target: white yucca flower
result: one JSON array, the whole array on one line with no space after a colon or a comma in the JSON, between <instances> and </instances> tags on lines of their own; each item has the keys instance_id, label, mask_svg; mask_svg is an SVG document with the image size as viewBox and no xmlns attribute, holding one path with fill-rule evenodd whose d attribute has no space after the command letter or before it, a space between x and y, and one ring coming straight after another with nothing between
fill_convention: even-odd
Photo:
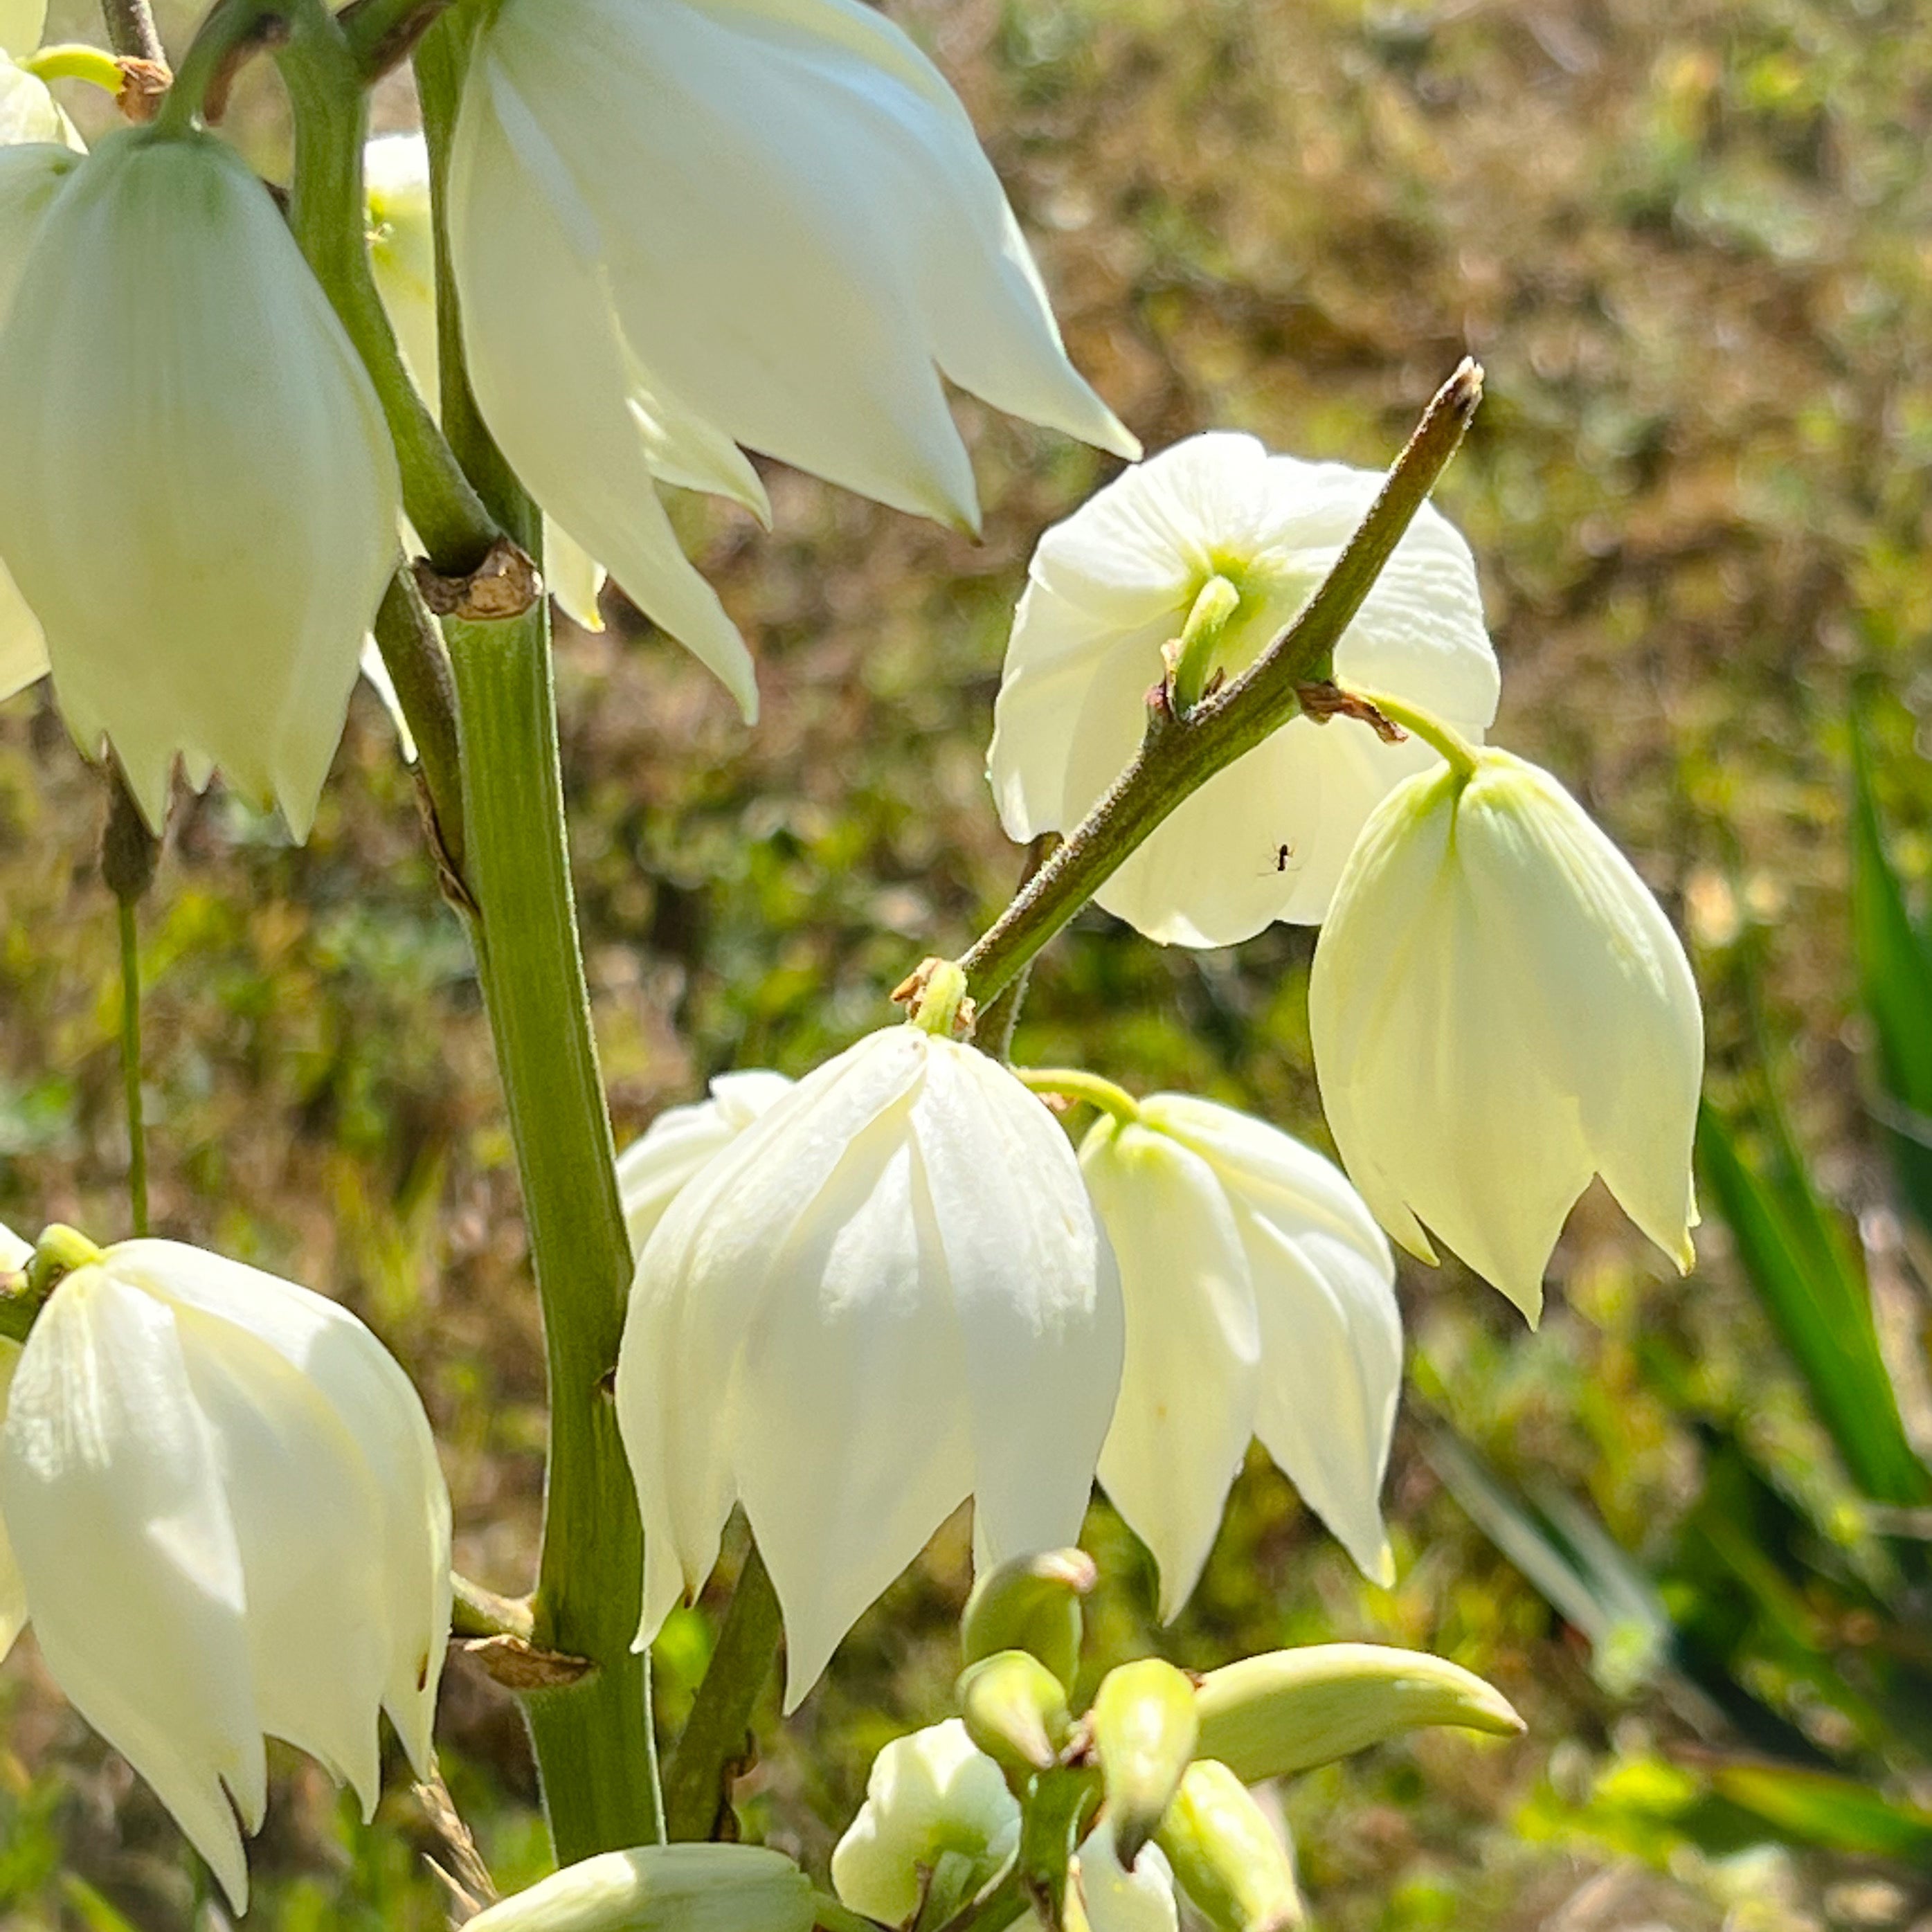
<instances>
[{"instance_id":1,"label":"white yucca flower","mask_svg":"<svg viewBox=\"0 0 1932 1932\"><path fill-rule=\"evenodd\" d=\"M748 1070L720 1075L710 1082L707 1100L665 1109L617 1158L616 1175L633 1253L640 1256L652 1232L684 1185L794 1084L786 1076L766 1070Z\"/></svg>"},{"instance_id":2,"label":"white yucca flower","mask_svg":"<svg viewBox=\"0 0 1932 1932\"><path fill-rule=\"evenodd\" d=\"M295 836L304 838L340 732L364 637L398 555L398 479L383 418L367 375L264 187L233 152L213 138L142 128L112 134L78 166L41 217L0 332L0 556L44 634L58 702L78 743L90 758L112 746L150 827L160 829L176 754L198 786L218 767L228 784L262 806L278 803Z\"/></svg>"},{"instance_id":3,"label":"white yucca flower","mask_svg":"<svg viewBox=\"0 0 1932 1932\"><path fill-rule=\"evenodd\" d=\"M56 101L44 81L20 65L39 49L45 25L45 0L0 0L0 146L28 142L54 142L81 152L83 145L70 118Z\"/></svg>"},{"instance_id":4,"label":"white yucca flower","mask_svg":"<svg viewBox=\"0 0 1932 1932\"><path fill-rule=\"evenodd\" d=\"M1018 1850L1021 1810L998 1765L973 1744L962 1720L953 1718L894 1740L879 1751L870 1770L865 1802L832 1852L830 1870L833 1888L844 1906L890 1927L908 1924L917 1912L940 1857L950 1852L971 1867L959 1890L994 1877Z\"/></svg>"},{"instance_id":5,"label":"white yucca flower","mask_svg":"<svg viewBox=\"0 0 1932 1932\"><path fill-rule=\"evenodd\" d=\"M264 1734L295 1744L356 1790L367 1818L380 1796L379 1713L387 1712L418 1775L428 1774L436 1688L447 1641L451 1598L449 1502L423 1407L400 1367L358 1320L338 1305L281 1280L188 1246L142 1239L111 1246L58 1280L13 1366L0 1442L0 1510L11 1553L0 1573L8 1642L30 1617L47 1668L73 1704L154 1788L241 1909L248 1885L240 1832L260 1828L267 1796Z\"/></svg>"},{"instance_id":6,"label":"white yucca flower","mask_svg":"<svg viewBox=\"0 0 1932 1932\"><path fill-rule=\"evenodd\" d=\"M1137 1103L1133 1118L1103 1116L1082 1145L1081 1168L1120 1268L1126 1337L1120 1395L1098 1470L1111 1500L1157 1560L1162 1618L1176 1616L1192 1589L1218 1530L1228 1487L1256 1436L1365 1572L1387 1584L1393 1574L1378 1502L1400 1388L1402 1331L1390 1250L1367 1208L1331 1162L1280 1130L1236 1110L1182 1094L1156 1094Z\"/></svg>"},{"instance_id":7,"label":"white yucca flower","mask_svg":"<svg viewBox=\"0 0 1932 1932\"><path fill-rule=\"evenodd\" d=\"M1066 1140L1041 1103L1006 1070L973 1048L903 1024L872 1034L778 1097L678 1193L641 1253L616 1371L617 1412L646 1528L642 1640L708 1576L734 1501L742 1501L783 1610L788 1639L788 1708L810 1689L843 1634L962 1501L974 1498L978 1544L992 1560L1070 1544L1078 1533L1118 1384L1121 1346L1118 1280Z\"/></svg>"},{"instance_id":8,"label":"white yucca flower","mask_svg":"<svg viewBox=\"0 0 1932 1932\"><path fill-rule=\"evenodd\" d=\"M1192 438L1130 469L1040 540L1007 650L988 770L1006 832L1020 842L1074 827L1126 766L1144 735L1147 692L1163 676L1162 645L1178 637L1200 592L1218 574L1240 594L1219 660L1231 676L1246 668L1306 604L1385 481L1382 473L1271 454L1252 436L1212 432ZM1184 800L1099 890L1099 904L1160 943L1214 946L1240 942L1277 920L1315 923L1324 916L1350 848L1370 812L1393 786L1430 760L1426 748L1297 718ZM1405 535L1334 652L1336 675L1348 683L1408 698L1478 740L1494 718L1500 683L1468 546L1444 518L1425 505Z\"/></svg>"},{"instance_id":9,"label":"white yucca flower","mask_svg":"<svg viewBox=\"0 0 1932 1932\"><path fill-rule=\"evenodd\" d=\"M430 178L427 142L420 132L381 135L366 144L364 157L365 193L369 213L370 261L377 288L414 382L433 410L440 412L440 357ZM547 586L573 622L593 632L604 628L598 601L605 573L566 532L545 520L542 574Z\"/></svg>"},{"instance_id":10,"label":"white yucca flower","mask_svg":"<svg viewBox=\"0 0 1932 1932\"><path fill-rule=\"evenodd\" d=\"M1348 1173L1385 1228L1408 1250L1432 1262L1429 1229L1536 1321L1542 1306L1544 1272L1570 1208L1596 1174L1640 1228L1684 1270L1693 1262L1691 1154L1702 1071L1703 1023L1684 950L1651 893L1623 856L1553 777L1505 752L1454 748L1456 759L1407 782L1374 814L1351 858L1316 948L1309 1000L1312 1047L1323 1105Z\"/></svg>"},{"instance_id":11,"label":"white yucca flower","mask_svg":"<svg viewBox=\"0 0 1932 1932\"><path fill-rule=\"evenodd\" d=\"M547 512L610 568L637 604L712 668L751 716L757 698L749 654L710 586L684 557L655 493L659 482L715 492L766 517L766 492L742 450L758 450L890 505L970 526L977 521L974 483L940 381L941 373L996 406L1130 455L1138 447L1067 363L1037 272L964 112L935 68L897 27L856 0L505 0L480 34L468 73L452 158L449 230L466 346L478 404L505 454Z\"/></svg>"}]
</instances>

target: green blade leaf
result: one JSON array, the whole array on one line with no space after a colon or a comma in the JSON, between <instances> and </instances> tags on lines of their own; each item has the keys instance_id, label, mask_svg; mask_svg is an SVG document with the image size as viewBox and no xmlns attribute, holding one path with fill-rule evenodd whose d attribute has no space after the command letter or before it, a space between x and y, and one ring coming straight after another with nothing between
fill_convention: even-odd
<instances>
[{"instance_id":1,"label":"green blade leaf","mask_svg":"<svg viewBox=\"0 0 1932 1932\"><path fill-rule=\"evenodd\" d=\"M1918 1507L1932 1499L1932 1474L1913 1450L1901 1422L1894 1389L1880 1348L1864 1270L1841 1226L1820 1198L1774 1106L1767 1106L1762 1122L1769 1143L1769 1157L1762 1170L1748 1160L1732 1130L1707 1105L1700 1113L1697 1141L1700 1169L1709 1196L1732 1229L1744 1270L1809 1390L1819 1420L1834 1441L1854 1482L1875 1502Z\"/></svg>"},{"instance_id":2,"label":"green blade leaf","mask_svg":"<svg viewBox=\"0 0 1932 1932\"><path fill-rule=\"evenodd\" d=\"M1852 900L1853 934L1862 1000L1875 1030L1879 1083L1886 1106L1880 1115L1905 1205L1924 1226L1932 1230L1932 946L1911 917L1900 878L1888 856L1874 795L1870 750L1862 724L1855 718L1852 730L1854 785Z\"/></svg>"}]
</instances>

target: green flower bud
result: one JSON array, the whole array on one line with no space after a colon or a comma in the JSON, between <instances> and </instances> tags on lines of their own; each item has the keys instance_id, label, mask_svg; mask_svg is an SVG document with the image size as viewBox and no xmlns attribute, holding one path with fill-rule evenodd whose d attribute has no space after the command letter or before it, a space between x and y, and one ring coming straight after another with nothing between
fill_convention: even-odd
<instances>
[{"instance_id":1,"label":"green flower bud","mask_svg":"<svg viewBox=\"0 0 1932 1932\"><path fill-rule=\"evenodd\" d=\"M1194 1686L1185 1674L1160 1659L1144 1659L1117 1667L1102 1681L1089 1715L1120 1862L1130 1868L1162 1819L1196 1749L1198 1726Z\"/></svg>"},{"instance_id":2,"label":"green flower bud","mask_svg":"<svg viewBox=\"0 0 1932 1932\"><path fill-rule=\"evenodd\" d=\"M969 1666L959 1680L958 1693L965 1728L975 1745L1000 1766L1011 1784L1054 1766L1068 1740L1072 1722L1061 1682L1039 1660L1022 1651L1010 1649Z\"/></svg>"},{"instance_id":3,"label":"green flower bud","mask_svg":"<svg viewBox=\"0 0 1932 1932\"><path fill-rule=\"evenodd\" d=\"M1474 1674L1432 1655L1388 1647L1352 1643L1310 1646L1268 1653L1210 1672L1196 1693L1201 1754L1224 1762L1246 1782L1293 1774L1423 1726L1454 1725L1505 1736L1521 1732L1523 1722L1501 1694Z\"/></svg>"},{"instance_id":4,"label":"green flower bud","mask_svg":"<svg viewBox=\"0 0 1932 1932\"><path fill-rule=\"evenodd\" d=\"M1190 1766L1156 1837L1182 1891L1217 1932L1282 1932L1304 1922L1290 1854L1241 1780L1224 1764L1205 1759Z\"/></svg>"},{"instance_id":5,"label":"green flower bud","mask_svg":"<svg viewBox=\"0 0 1932 1932\"><path fill-rule=\"evenodd\" d=\"M812 1888L802 1870L775 1850L737 1844L682 1844L606 1852L578 1862L489 1908L469 1922L468 1932L810 1932L814 1916Z\"/></svg>"},{"instance_id":6,"label":"green flower bud","mask_svg":"<svg viewBox=\"0 0 1932 1932\"><path fill-rule=\"evenodd\" d=\"M1079 1599L1092 1590L1098 1576L1093 1558L1076 1547L1014 1559L984 1574L975 1584L962 1622L963 1660L968 1666L1006 1649L1024 1650L1040 1660L1070 1693L1076 1674L1083 1630Z\"/></svg>"}]
</instances>

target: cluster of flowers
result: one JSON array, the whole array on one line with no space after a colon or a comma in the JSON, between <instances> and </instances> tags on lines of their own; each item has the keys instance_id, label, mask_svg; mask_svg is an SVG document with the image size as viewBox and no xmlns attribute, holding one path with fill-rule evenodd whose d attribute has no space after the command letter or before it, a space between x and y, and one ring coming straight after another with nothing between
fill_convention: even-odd
<instances>
[{"instance_id":1,"label":"cluster of flowers","mask_svg":"<svg viewBox=\"0 0 1932 1932\"><path fill-rule=\"evenodd\" d=\"M1683 950L1633 869L1553 779L1483 743L1499 686L1467 546L1427 509L1416 519L1334 653L1334 676L1414 726L1394 742L1348 719L1298 718L1185 800L1108 882L1100 902L1163 944L1232 944L1280 919L1319 923L1310 1019L1322 1095L1346 1172L1264 1122L1186 1095L1134 1098L1084 1072L1023 1077L955 1036L960 977L942 966L908 1024L876 1032L798 1082L744 1071L657 1122L622 1164L638 1265L616 1383L646 1535L641 1645L712 1568L730 1510L745 1508L784 1607L794 1705L865 1607L969 1496L984 1565L1072 1542L1096 1477L1156 1558L1164 1615L1192 1591L1249 1438L1256 1435L1367 1572L1389 1571L1378 1498L1399 1388L1402 1341L1388 1234L1429 1259L1432 1231L1534 1316L1562 1220L1599 1173L1645 1232L1687 1265L1701 1020ZM756 687L743 640L673 540L657 485L706 489L766 514L751 448L901 507L971 524L974 484L939 378L1132 459L1138 448L1069 365L1027 250L958 104L911 43L858 0L503 0L476 41L443 209L471 377L490 430L553 523L558 588L590 620L602 568L710 665L750 716ZM85 156L38 80L0 62L0 696L44 674L87 755L113 752L157 829L176 760L310 824L376 605L401 555L404 493L377 391L262 185L230 149L178 116L112 135ZM398 1367L352 1317L294 1286L168 1242L12 1244L0 1262L49 1292L13 1370L0 1456L6 1634L31 1615L56 1677L164 1797L238 1903L247 1881L238 1829L260 1820L264 1733L294 1740L374 1802L379 1709L422 1768L448 1616L448 1504L421 1407ZM1072 830L1127 761L1170 642L1210 592L1222 600L1216 668L1238 673L1306 604L1364 513L1378 479L1208 434L1135 466L1042 542L1012 628L989 766L1002 820L1016 838ZM372 265L409 366L428 394L436 364L425 158L409 140L371 153ZM1077 1155L1040 1092L1100 1104ZM0 45L17 50L39 26L0 0ZM1157 1865L1122 1883L1165 1925ZM1094 1843L1089 1904L1118 1869Z\"/></svg>"}]
</instances>

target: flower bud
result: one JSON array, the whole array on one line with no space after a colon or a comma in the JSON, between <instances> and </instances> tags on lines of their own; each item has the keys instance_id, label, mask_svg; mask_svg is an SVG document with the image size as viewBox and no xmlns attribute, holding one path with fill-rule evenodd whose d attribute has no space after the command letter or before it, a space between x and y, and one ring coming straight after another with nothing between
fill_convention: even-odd
<instances>
[{"instance_id":1,"label":"flower bud","mask_svg":"<svg viewBox=\"0 0 1932 1932\"><path fill-rule=\"evenodd\" d=\"M1283 1932L1305 1922L1289 1852L1251 1794L1227 1766L1209 1759L1190 1765L1157 1837L1178 1884L1216 1932Z\"/></svg>"},{"instance_id":2,"label":"flower bud","mask_svg":"<svg viewBox=\"0 0 1932 1932\"><path fill-rule=\"evenodd\" d=\"M1022 1650L1009 1650L976 1662L962 1673L957 1688L966 1730L976 1747L1002 1766L1012 1783L1022 1783L1031 1774L1055 1765L1072 1730L1072 1718L1061 1683L1042 1663Z\"/></svg>"},{"instance_id":3,"label":"flower bud","mask_svg":"<svg viewBox=\"0 0 1932 1932\"><path fill-rule=\"evenodd\" d=\"M1682 944L1630 863L1550 775L1505 752L1465 750L1462 758L1408 780L1376 811L1350 859L1314 955L1309 1022L1322 1102L1348 1174L1394 1238L1432 1263L1430 1228L1535 1321L1542 1306L1544 1271L1570 1209L1596 1174L1634 1221L1682 1269L1693 1262L1691 1153L1702 1064L1702 1024L1696 987Z\"/></svg>"},{"instance_id":4,"label":"flower bud","mask_svg":"<svg viewBox=\"0 0 1932 1932\"><path fill-rule=\"evenodd\" d=\"M293 834L304 838L339 736L365 635L398 556L398 479L380 409L365 373L265 188L233 151L213 137L137 128L110 136L82 162L45 214L0 334L0 556L44 632L58 700L78 744L90 758L112 746L150 829L160 829L176 754L198 785L218 766L228 784L258 804L279 803Z\"/></svg>"},{"instance_id":5,"label":"flower bud","mask_svg":"<svg viewBox=\"0 0 1932 1932\"><path fill-rule=\"evenodd\" d=\"M1226 1763L1246 1783L1294 1774L1417 1728L1448 1724L1505 1736L1521 1732L1523 1722L1505 1699L1486 1682L1450 1662L1427 1654L1367 1644L1342 1643L1286 1649L1248 1658L1207 1673L1196 1690L1200 1753Z\"/></svg>"},{"instance_id":6,"label":"flower bud","mask_svg":"<svg viewBox=\"0 0 1932 1932\"><path fill-rule=\"evenodd\" d=\"M0 1507L13 1556L0 1574L0 1605L23 1596L48 1670L71 1702L150 1784L212 1868L238 1910L247 1898L247 1870L238 1828L259 1830L267 1798L264 1733L289 1741L354 1788L369 1816L380 1792L378 1714L389 1715L419 1776L428 1773L436 1693L450 1624L450 1506L422 1406L402 1370L360 1322L333 1303L261 1272L174 1242L137 1239L100 1251L59 1229L63 1266L14 1367L0 1440Z\"/></svg>"},{"instance_id":7,"label":"flower bud","mask_svg":"<svg viewBox=\"0 0 1932 1932\"><path fill-rule=\"evenodd\" d=\"M814 1912L810 1881L796 1864L774 1850L731 1844L677 1844L606 1852L572 1864L470 1919L465 1932L810 1932Z\"/></svg>"},{"instance_id":8,"label":"flower bud","mask_svg":"<svg viewBox=\"0 0 1932 1932\"><path fill-rule=\"evenodd\" d=\"M1149 1658L1117 1666L1101 1682L1088 1717L1101 1768L1115 1842L1123 1862L1132 1867L1142 1846L1155 1832L1196 1750L1198 1726L1194 1688L1186 1675L1161 1659Z\"/></svg>"},{"instance_id":9,"label":"flower bud","mask_svg":"<svg viewBox=\"0 0 1932 1932\"><path fill-rule=\"evenodd\" d=\"M954 1718L894 1741L879 1753L869 1774L866 1802L832 1854L831 1877L837 1895L848 1907L890 1925L903 1924L920 1907L924 1871L930 1874L949 1855L955 1862L953 1888L964 1898L999 1872L1012 1856L1018 1841L1021 1812L998 1766L974 1745L962 1720Z\"/></svg>"},{"instance_id":10,"label":"flower bud","mask_svg":"<svg viewBox=\"0 0 1932 1932\"><path fill-rule=\"evenodd\" d=\"M970 1665L1004 1650L1024 1651L1046 1665L1070 1694L1076 1674L1083 1630L1080 1600L1094 1588L1098 1572L1091 1557L1077 1548L1071 1547L1016 1558L982 1572L975 1582L962 1620L963 1661Z\"/></svg>"}]
</instances>

